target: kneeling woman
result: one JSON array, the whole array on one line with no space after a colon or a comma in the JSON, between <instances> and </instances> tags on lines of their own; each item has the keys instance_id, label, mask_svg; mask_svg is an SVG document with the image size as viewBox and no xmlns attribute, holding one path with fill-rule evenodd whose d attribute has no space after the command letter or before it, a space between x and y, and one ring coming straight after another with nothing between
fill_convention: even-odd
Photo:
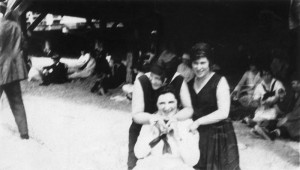
<instances>
[{"instance_id":1,"label":"kneeling woman","mask_svg":"<svg viewBox=\"0 0 300 170\"><path fill-rule=\"evenodd\" d=\"M198 148L199 134L189 132L189 126L194 122L190 119L182 121L178 121L172 117L177 113L178 109L177 100L175 96L174 91L170 88L166 87L161 91L157 101L158 110L155 114L158 121L162 119L166 122L166 126L161 126L154 120L152 124L148 125L143 125L141 131L134 149L135 154L138 159L137 165L133 170L158 170L162 169L167 170L193 170L192 166L198 162L200 153Z\"/></svg>"}]
</instances>

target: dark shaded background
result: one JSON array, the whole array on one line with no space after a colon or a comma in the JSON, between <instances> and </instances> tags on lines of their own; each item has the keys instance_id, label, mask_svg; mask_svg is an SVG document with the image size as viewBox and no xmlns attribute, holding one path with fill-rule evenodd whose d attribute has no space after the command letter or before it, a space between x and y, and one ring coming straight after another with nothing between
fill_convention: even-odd
<instances>
[{"instance_id":1,"label":"dark shaded background","mask_svg":"<svg viewBox=\"0 0 300 170\"><path fill-rule=\"evenodd\" d=\"M229 74L238 72L242 73L246 69L250 58L257 58L261 64L269 64L274 56L272 56L272 50L277 49L282 50L281 57L289 63L291 68L296 67L294 64L295 56L292 49L295 33L291 33L288 27L289 6L290 2L286 0L247 0L237 1L233 0L193 1L134 1L130 0L126 1L95 1L81 1L77 0L55 1L35 1L30 9L37 12L48 12L54 14L61 14L100 19L100 21L113 22L123 22L124 28L90 29L82 29L74 31L68 34L64 34L60 31L38 32L34 32L29 40L30 44L29 53L35 54L39 54L43 47L45 39L50 40L52 48L63 55L74 57L78 57L79 53L82 48L91 48L95 39L97 39L103 42L106 50L117 57L125 57L125 53L129 50L141 50L146 51L151 49L153 43L159 53L165 46L172 47L180 56L183 52L187 52L194 43L200 41L205 41L211 43L214 48L217 63L221 66L224 74ZM156 35L151 34L151 30L158 30Z\"/></svg>"}]
</instances>

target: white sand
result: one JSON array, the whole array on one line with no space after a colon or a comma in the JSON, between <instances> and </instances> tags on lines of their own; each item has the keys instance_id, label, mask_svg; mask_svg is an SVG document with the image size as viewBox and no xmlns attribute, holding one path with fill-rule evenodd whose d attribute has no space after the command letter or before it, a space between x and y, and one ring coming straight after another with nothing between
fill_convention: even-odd
<instances>
[{"instance_id":1,"label":"white sand","mask_svg":"<svg viewBox=\"0 0 300 170\"><path fill-rule=\"evenodd\" d=\"M126 163L128 136L128 130L130 123L130 114L125 112L102 109L98 107L89 105L80 105L66 102L60 99L46 99L42 97L24 97L28 120L30 135L30 140L20 140L12 114L8 106L1 108L0 121L0 170L67 170L126 169Z\"/></svg>"}]
</instances>

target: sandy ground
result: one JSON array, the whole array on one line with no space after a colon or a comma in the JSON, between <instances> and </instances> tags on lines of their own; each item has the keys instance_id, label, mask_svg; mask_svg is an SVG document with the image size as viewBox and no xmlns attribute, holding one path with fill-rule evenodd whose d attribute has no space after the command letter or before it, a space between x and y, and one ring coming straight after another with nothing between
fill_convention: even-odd
<instances>
[{"instance_id":1,"label":"sandy ground","mask_svg":"<svg viewBox=\"0 0 300 170\"><path fill-rule=\"evenodd\" d=\"M24 140L20 140L14 120L5 96L2 97L0 104L0 170L126 170L127 149L128 139L128 129L131 123L130 108L130 103L127 101L115 101L107 97L89 93L92 79L87 79L83 81L77 81L62 85L38 86L38 83L31 83L24 81L22 83L24 101L27 113L29 128L31 138L28 141ZM240 165L243 170L258 170L262 169L279 170L295 170L300 168L299 163L299 156L300 150L299 143L281 139L273 142L264 140L249 133L249 129L239 122L234 122L236 132L238 140L240 153Z\"/></svg>"}]
</instances>

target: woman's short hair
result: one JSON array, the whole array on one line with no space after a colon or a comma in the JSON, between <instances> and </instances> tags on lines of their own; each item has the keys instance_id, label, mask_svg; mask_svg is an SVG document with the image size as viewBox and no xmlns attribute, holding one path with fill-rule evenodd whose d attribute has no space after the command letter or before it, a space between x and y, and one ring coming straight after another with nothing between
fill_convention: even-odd
<instances>
[{"instance_id":1,"label":"woman's short hair","mask_svg":"<svg viewBox=\"0 0 300 170\"><path fill-rule=\"evenodd\" d=\"M213 65L213 52L212 48L208 43L200 42L201 43L196 43L192 48L190 53L191 61L192 62L197 60L201 58L207 58L209 61L210 66Z\"/></svg>"},{"instance_id":2,"label":"woman's short hair","mask_svg":"<svg viewBox=\"0 0 300 170\"><path fill-rule=\"evenodd\" d=\"M172 93L177 101L177 107L179 103L179 100L175 93L175 88L174 90L173 86L168 85L163 87L162 87L160 91L159 90L158 98L160 96L168 93Z\"/></svg>"},{"instance_id":3,"label":"woman's short hair","mask_svg":"<svg viewBox=\"0 0 300 170\"><path fill-rule=\"evenodd\" d=\"M254 66L258 68L259 68L259 64L260 65L258 60L255 58L251 58L249 61L248 65L250 66Z\"/></svg>"},{"instance_id":4,"label":"woman's short hair","mask_svg":"<svg viewBox=\"0 0 300 170\"><path fill-rule=\"evenodd\" d=\"M264 67L263 65L260 69L260 76L263 77L263 75L264 77L263 72L267 72L268 73L273 77L274 76L272 72L270 67L266 65Z\"/></svg>"}]
</instances>

